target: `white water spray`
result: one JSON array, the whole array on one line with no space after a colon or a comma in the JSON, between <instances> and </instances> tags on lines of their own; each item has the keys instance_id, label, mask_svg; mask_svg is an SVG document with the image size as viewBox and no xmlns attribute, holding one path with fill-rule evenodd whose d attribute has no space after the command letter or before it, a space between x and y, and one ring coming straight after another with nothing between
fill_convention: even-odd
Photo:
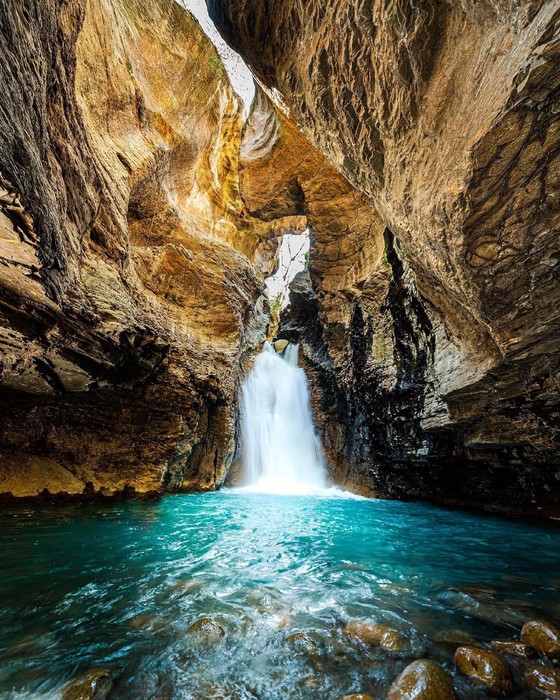
<instances>
[{"instance_id":1,"label":"white water spray","mask_svg":"<svg viewBox=\"0 0 560 700\"><path fill-rule=\"evenodd\" d=\"M326 488L326 472L323 452L313 426L308 387L304 370L298 367L298 346L289 344L284 352L284 357L275 352L270 343L266 342L242 388L242 450L245 478L249 490L277 493L308 493Z\"/></svg>"}]
</instances>

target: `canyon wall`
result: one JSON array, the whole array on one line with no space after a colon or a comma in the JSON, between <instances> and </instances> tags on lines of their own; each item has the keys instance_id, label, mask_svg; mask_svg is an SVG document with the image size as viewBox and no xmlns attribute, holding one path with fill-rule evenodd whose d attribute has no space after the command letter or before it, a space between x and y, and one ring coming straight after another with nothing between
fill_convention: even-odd
<instances>
[{"instance_id":1,"label":"canyon wall","mask_svg":"<svg viewBox=\"0 0 560 700\"><path fill-rule=\"evenodd\" d=\"M313 234L309 273L296 279L282 333L301 338L334 477L360 491L391 497L430 499L451 504L545 516L560 516L560 254L559 237L560 119L560 1L463 0L390 1L286 0L208 0L209 9L223 35L248 61L266 89L284 109L282 115L261 95L245 132L241 187L247 207L260 218L306 214Z\"/></svg>"},{"instance_id":2,"label":"canyon wall","mask_svg":"<svg viewBox=\"0 0 560 700\"><path fill-rule=\"evenodd\" d=\"M234 453L238 374L265 335L269 309L263 295L263 274L273 266L279 234L300 220L258 221L248 214L239 193L238 155L243 123L240 106L214 47L191 16L171 0L31 0L9 0L0 5L0 27L4 49L0 57L0 415L0 494L16 496L65 493L86 495L212 488L222 482Z\"/></svg>"}]
</instances>

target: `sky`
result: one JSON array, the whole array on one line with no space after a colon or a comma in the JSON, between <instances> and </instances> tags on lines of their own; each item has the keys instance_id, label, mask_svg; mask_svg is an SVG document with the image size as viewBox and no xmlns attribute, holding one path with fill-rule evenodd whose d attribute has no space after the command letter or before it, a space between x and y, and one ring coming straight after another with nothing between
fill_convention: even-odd
<instances>
[{"instance_id":1,"label":"sky","mask_svg":"<svg viewBox=\"0 0 560 700\"><path fill-rule=\"evenodd\" d=\"M288 283L293 279L296 274L305 268L305 258L310 246L309 232L307 230L300 234L284 234L280 250L280 262L278 272L266 280L266 284L268 295L271 300L281 294L281 303L283 308L288 305L289 297Z\"/></svg>"},{"instance_id":2,"label":"sky","mask_svg":"<svg viewBox=\"0 0 560 700\"><path fill-rule=\"evenodd\" d=\"M195 16L204 31L214 44L228 73L233 88L242 100L245 107L245 115L248 114L255 92L255 87L253 77L249 69L239 55L232 50L221 37L208 15L205 0L178 0L178 2Z\"/></svg>"}]
</instances>

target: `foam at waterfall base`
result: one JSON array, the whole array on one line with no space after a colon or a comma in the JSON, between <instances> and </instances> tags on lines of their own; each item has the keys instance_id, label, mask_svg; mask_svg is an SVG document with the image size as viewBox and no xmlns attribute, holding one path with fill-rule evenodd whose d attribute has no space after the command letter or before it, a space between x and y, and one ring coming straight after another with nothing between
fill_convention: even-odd
<instances>
[{"instance_id":1,"label":"foam at waterfall base","mask_svg":"<svg viewBox=\"0 0 560 700\"><path fill-rule=\"evenodd\" d=\"M302 496L335 499L368 500L366 497L347 491L342 490L335 486L325 487L319 487L312 485L287 483L274 480L266 480L264 479L255 484L227 488L227 492L243 494L269 494L283 496Z\"/></svg>"}]
</instances>

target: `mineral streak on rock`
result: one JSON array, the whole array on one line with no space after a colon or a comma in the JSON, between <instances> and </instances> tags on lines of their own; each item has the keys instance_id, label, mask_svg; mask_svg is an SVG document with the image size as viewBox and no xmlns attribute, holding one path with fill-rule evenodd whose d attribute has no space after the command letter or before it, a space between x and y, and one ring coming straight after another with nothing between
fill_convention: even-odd
<instances>
[{"instance_id":1,"label":"mineral streak on rock","mask_svg":"<svg viewBox=\"0 0 560 700\"><path fill-rule=\"evenodd\" d=\"M384 496L430 498L442 502L539 515L560 514L559 367L560 363L559 208L560 1L514 3L504 0L353 1L321 0L314 1L207 0L208 7L224 37L247 59L266 89L281 97L287 117L262 117L262 101L251 117L269 128L251 160L243 159L242 193L255 213L307 214L313 234L307 290L298 281L283 331L287 337L299 333L312 377L334 476L357 490ZM351 187L340 200L338 175ZM317 151L334 167L331 174ZM272 180L272 197L263 197ZM322 164L312 173L310 161Z\"/></svg>"}]
</instances>

